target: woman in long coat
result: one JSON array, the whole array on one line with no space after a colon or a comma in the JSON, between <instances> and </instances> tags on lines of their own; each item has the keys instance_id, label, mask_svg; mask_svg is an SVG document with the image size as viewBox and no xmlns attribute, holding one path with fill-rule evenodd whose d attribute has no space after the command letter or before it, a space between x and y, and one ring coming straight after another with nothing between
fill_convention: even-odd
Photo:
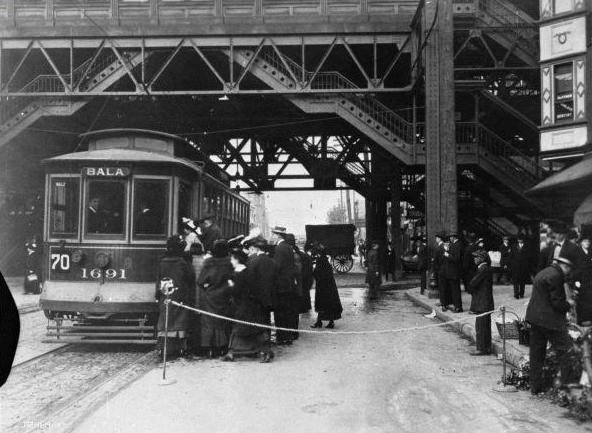
<instances>
[{"instance_id":1,"label":"woman in long coat","mask_svg":"<svg viewBox=\"0 0 592 433\"><path fill-rule=\"evenodd\" d=\"M325 251L322 247L317 254L316 265L313 274L314 275L316 292L315 293L315 310L318 314L317 321L310 327L317 328L322 328L322 321L329 321L326 328L334 328L334 320L340 319L343 310L333 273L333 269L329 261Z\"/></svg>"},{"instance_id":2,"label":"woman in long coat","mask_svg":"<svg viewBox=\"0 0 592 433\"><path fill-rule=\"evenodd\" d=\"M228 253L227 241L219 240L213 244L213 256L206 259L197 281L200 288L200 308L205 311L225 316L231 315L231 304L232 288L229 283L233 274L233 270ZM224 354L228 346L229 322L203 314L201 314L201 346L206 350L209 357L219 356Z\"/></svg>"},{"instance_id":3,"label":"woman in long coat","mask_svg":"<svg viewBox=\"0 0 592 433\"><path fill-rule=\"evenodd\" d=\"M156 296L159 301L159 317L157 325L159 348L162 352L165 333L165 296L160 290L162 279L171 279L171 285L177 289L168 298L177 302L193 305L195 300L195 275L192 267L187 261L184 254L185 241L179 236L173 236L167 240L166 255L161 259L159 264ZM169 305L167 355L182 355L187 351L186 343L187 333L191 323L191 311L177 306Z\"/></svg>"},{"instance_id":4,"label":"woman in long coat","mask_svg":"<svg viewBox=\"0 0 592 433\"><path fill-rule=\"evenodd\" d=\"M234 315L235 319L269 326L269 308L265 306L265 296L262 296L262 288L254 282L247 265L248 256L242 250L235 250L231 252L230 258L234 271L231 281L233 303L235 308ZM229 352L224 356L223 361L234 361L235 355L244 356L264 354L269 351L269 330L265 328L234 323L230 337Z\"/></svg>"}]
</instances>

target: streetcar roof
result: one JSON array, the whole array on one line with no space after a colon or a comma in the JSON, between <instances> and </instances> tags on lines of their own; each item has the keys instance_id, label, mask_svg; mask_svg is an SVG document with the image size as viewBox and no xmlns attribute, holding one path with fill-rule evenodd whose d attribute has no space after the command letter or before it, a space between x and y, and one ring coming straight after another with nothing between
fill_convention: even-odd
<instances>
[{"instance_id":1,"label":"streetcar roof","mask_svg":"<svg viewBox=\"0 0 592 433\"><path fill-rule=\"evenodd\" d=\"M92 161L130 162L155 163L160 163L179 164L199 172L204 171L197 163L187 160L162 153L133 149L124 149L113 148L107 149L77 152L65 154L43 160L46 164L47 162Z\"/></svg>"}]
</instances>

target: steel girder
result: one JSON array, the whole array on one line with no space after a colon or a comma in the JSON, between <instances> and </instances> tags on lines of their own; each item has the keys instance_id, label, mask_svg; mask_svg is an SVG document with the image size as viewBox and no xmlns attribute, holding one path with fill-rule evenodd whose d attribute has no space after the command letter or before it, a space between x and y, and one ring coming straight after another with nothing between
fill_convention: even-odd
<instances>
[{"instance_id":1,"label":"steel girder","mask_svg":"<svg viewBox=\"0 0 592 433\"><path fill-rule=\"evenodd\" d=\"M209 37L201 36L150 38L55 39L22 39L0 40L0 96L10 97L25 96L42 96L155 95L291 94L406 92L411 89L413 73L410 66L418 64L413 59L408 63L408 55L415 56L413 33L395 33L387 35L382 34L356 35L279 36ZM294 73L298 85L291 89L273 89L245 85L245 78L253 67L256 56L244 67L237 65L231 56L223 62L216 58L216 53L252 49L258 56L268 50L274 51L283 63L297 64ZM81 88L75 84L74 71L86 63L89 68L103 52L114 53L126 67L127 76L134 85L127 88L98 91ZM202 67L214 84L202 89L178 89L168 83L162 84L164 74L192 74L196 71L173 70L172 63L181 57L186 61L191 55ZM47 63L41 86L16 85L13 80L26 69L26 65L35 52L40 52ZM339 71L352 81L357 80L360 85L355 88L348 88L336 80L324 80L321 87L313 83L318 76L327 72L327 68L335 68L336 62L328 61L337 48L341 48ZM138 71L128 68L122 52L141 53L142 57L157 52L161 56L152 56L149 68L143 60ZM389 79L398 67L408 70L408 78L403 85L389 85ZM359 50L365 50L370 56L360 57ZM307 68L315 71L310 77L305 74ZM77 65L74 59L82 56L86 57ZM292 50L289 57L285 50ZM38 78L30 75L29 80Z\"/></svg>"},{"instance_id":2,"label":"steel girder","mask_svg":"<svg viewBox=\"0 0 592 433\"><path fill-rule=\"evenodd\" d=\"M371 171L372 162L370 144L360 137L352 136L317 136L265 137L250 136L246 137L224 139L213 145L205 143L197 144L201 149L210 149L209 155L211 160L228 173L231 179L243 189L256 191L302 189L302 186L284 187L276 185L276 181L313 179L321 184L326 185L325 189L351 188L367 198L386 194L387 179L378 179ZM341 180L346 186L338 186L337 179ZM218 151L211 152L212 148Z\"/></svg>"}]
</instances>

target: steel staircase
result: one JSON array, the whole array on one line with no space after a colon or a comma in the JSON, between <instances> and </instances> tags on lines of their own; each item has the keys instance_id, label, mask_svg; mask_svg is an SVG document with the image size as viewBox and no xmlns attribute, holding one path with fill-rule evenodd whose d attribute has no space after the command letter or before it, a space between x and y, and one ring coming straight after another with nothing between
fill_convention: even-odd
<instances>
[{"instance_id":1,"label":"steel staircase","mask_svg":"<svg viewBox=\"0 0 592 433\"><path fill-rule=\"evenodd\" d=\"M56 98L31 97L18 97L3 103L0 107L0 148L40 118L44 116L69 116L84 106L91 99L74 100L70 97ZM78 83L79 88L84 91L100 91L106 89L122 78L126 73L126 69L114 53L107 51L104 55L100 55L90 66L91 58L73 70L73 83ZM39 75L21 89L21 92L64 92L64 85L57 75ZM141 53L133 53L125 52L121 55L128 63L128 67L132 69L139 65L142 61ZM66 81L70 81L70 74L63 76ZM149 57L147 52L145 58Z\"/></svg>"},{"instance_id":2,"label":"steel staircase","mask_svg":"<svg viewBox=\"0 0 592 433\"><path fill-rule=\"evenodd\" d=\"M535 66L538 64L538 55L539 51L538 40L538 31L536 20L522 10L506 0L478 0L477 21L479 27L487 27L489 36L506 49L513 49L513 53L528 65ZM490 31L493 29L499 29L499 31Z\"/></svg>"},{"instance_id":3,"label":"steel staircase","mask_svg":"<svg viewBox=\"0 0 592 433\"><path fill-rule=\"evenodd\" d=\"M301 95L287 95L286 98L304 111L310 113L336 113L407 165L425 165L425 143L421 141L412 145L414 137L413 125L387 107L372 96L348 93L344 94L317 96ZM478 123L458 123L457 128L457 142L458 164L463 165L475 165L499 182L522 201L531 205L532 201L524 196L524 192L540 180L542 175L537 158L526 155L484 126ZM245 68L251 62L250 70L257 78L273 88L295 90L300 84L292 78L301 74L300 65L283 55L281 59L274 50L261 50L257 57L251 61L254 51L246 50L234 50L234 61ZM358 88L338 72L321 72L316 75L310 86L315 89ZM424 125L418 124L416 130L418 137L424 137ZM314 76L309 72L305 72L306 81Z\"/></svg>"}]
</instances>

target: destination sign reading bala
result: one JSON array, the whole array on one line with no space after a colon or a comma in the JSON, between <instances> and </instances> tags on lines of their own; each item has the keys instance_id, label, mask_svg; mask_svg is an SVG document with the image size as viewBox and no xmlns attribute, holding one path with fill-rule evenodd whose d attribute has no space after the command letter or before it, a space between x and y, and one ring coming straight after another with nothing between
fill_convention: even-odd
<instances>
[{"instance_id":1,"label":"destination sign reading bala","mask_svg":"<svg viewBox=\"0 0 592 433\"><path fill-rule=\"evenodd\" d=\"M83 175L91 177L127 177L130 173L130 169L127 167L83 167Z\"/></svg>"}]
</instances>

